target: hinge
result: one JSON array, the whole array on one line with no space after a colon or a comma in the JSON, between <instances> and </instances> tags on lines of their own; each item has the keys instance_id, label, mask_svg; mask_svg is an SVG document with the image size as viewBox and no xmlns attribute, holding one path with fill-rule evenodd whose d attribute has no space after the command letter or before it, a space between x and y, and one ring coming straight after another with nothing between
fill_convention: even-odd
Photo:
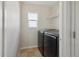
<instances>
[{"instance_id":1,"label":"hinge","mask_svg":"<svg viewBox=\"0 0 79 59\"><path fill-rule=\"evenodd\" d=\"M75 30L73 33L73 37L75 40Z\"/></svg>"}]
</instances>

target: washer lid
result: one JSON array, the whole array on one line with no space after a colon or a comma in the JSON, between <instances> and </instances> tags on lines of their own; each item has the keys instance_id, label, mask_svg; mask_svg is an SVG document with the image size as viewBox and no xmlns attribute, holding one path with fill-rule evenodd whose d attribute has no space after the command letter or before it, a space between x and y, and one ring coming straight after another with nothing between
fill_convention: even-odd
<instances>
[{"instance_id":1,"label":"washer lid","mask_svg":"<svg viewBox=\"0 0 79 59\"><path fill-rule=\"evenodd\" d=\"M51 29L53 30L49 30L45 32L45 34L54 36L59 37L59 31L55 29Z\"/></svg>"}]
</instances>

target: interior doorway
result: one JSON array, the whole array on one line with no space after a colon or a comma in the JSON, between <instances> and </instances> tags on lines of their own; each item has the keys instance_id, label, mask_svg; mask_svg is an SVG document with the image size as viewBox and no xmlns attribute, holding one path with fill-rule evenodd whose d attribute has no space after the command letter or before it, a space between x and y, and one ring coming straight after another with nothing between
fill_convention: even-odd
<instances>
[{"instance_id":1,"label":"interior doorway","mask_svg":"<svg viewBox=\"0 0 79 59\"><path fill-rule=\"evenodd\" d=\"M47 44L48 44L51 42L47 43L46 42L44 39L45 38L47 39L45 40L51 41L51 39L57 39L55 38L51 38L48 40L47 37L48 35L48 38L50 37L49 34L47 34L45 35L43 34L45 34L45 32L51 33L51 34L54 33L58 38L59 36L59 14L58 16L59 12L59 2L49 1L31 1L31 2L24 1L19 3L21 3L21 17L22 15L21 20L21 33L20 48L21 56L25 56L30 57L28 56L32 57L30 56L36 56L34 57L39 56L37 57L41 56L41 57L50 55L53 56L57 56L59 53L56 51L59 51L59 48L57 48L57 43L55 43L55 46L53 43L53 40L51 44L52 44L56 47L53 48L55 48L54 51L51 45L48 46ZM43 38L42 39L42 35L43 35L45 36ZM51 46L50 47L52 48L45 48L47 47ZM51 54L52 51L54 54ZM50 49L51 51L51 52L49 51ZM48 50L49 52L49 53L47 52ZM45 50L45 54L44 52ZM54 52L55 50L56 52ZM59 47L59 44L58 45Z\"/></svg>"}]
</instances>

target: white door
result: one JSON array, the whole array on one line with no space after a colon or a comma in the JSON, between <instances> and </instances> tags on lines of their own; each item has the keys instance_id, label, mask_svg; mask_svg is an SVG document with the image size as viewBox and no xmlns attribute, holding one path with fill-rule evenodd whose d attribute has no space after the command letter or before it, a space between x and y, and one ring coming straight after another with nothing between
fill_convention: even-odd
<instances>
[{"instance_id":1,"label":"white door","mask_svg":"<svg viewBox=\"0 0 79 59\"><path fill-rule=\"evenodd\" d=\"M71 37L70 46L71 50L70 48L71 51L70 52L72 57L79 57L79 2L78 1L76 2L71 2L71 15L70 13L71 17L71 21L70 19L71 23L71 26L70 24L71 29L69 30L71 30L70 34L71 32Z\"/></svg>"},{"instance_id":2,"label":"white door","mask_svg":"<svg viewBox=\"0 0 79 59\"><path fill-rule=\"evenodd\" d=\"M38 43L37 45L37 38L38 36L37 31L38 23L37 25L38 21L37 23L38 19L38 13L33 12L29 12L28 15L28 22L27 20L28 24L28 28L27 26L28 34L29 39L28 37L29 40L28 43L29 41L29 47L33 48L31 47L37 47Z\"/></svg>"},{"instance_id":3,"label":"white door","mask_svg":"<svg viewBox=\"0 0 79 59\"><path fill-rule=\"evenodd\" d=\"M5 33L4 36L4 56L9 57L15 57L17 52L19 40L19 36L20 32L19 34L20 30L20 6L19 2L12 2L14 1L10 2L6 1L8 2L4 2L4 6L5 12L3 13L5 13L4 17L5 15L4 19L5 17L4 21L5 19L4 26L5 24L4 33Z\"/></svg>"},{"instance_id":4,"label":"white door","mask_svg":"<svg viewBox=\"0 0 79 59\"><path fill-rule=\"evenodd\" d=\"M74 49L75 47L74 52L75 50L75 55L73 56L78 57L79 57L79 2L77 2L79 1L75 2L75 37L76 35L75 39L74 43L75 41L74 47L75 45Z\"/></svg>"}]
</instances>

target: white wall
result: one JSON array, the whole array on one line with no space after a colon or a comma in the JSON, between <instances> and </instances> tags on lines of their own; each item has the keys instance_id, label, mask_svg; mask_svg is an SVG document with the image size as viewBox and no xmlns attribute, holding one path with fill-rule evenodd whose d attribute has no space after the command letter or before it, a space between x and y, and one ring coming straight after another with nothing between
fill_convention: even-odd
<instances>
[{"instance_id":1,"label":"white wall","mask_svg":"<svg viewBox=\"0 0 79 59\"><path fill-rule=\"evenodd\" d=\"M4 56L9 57L15 57L17 52L19 40L19 36L20 32L19 34L20 30L20 9L19 2L5 2L5 23L4 21L5 25L5 29L4 33L5 31L4 42Z\"/></svg>"},{"instance_id":2,"label":"white wall","mask_svg":"<svg viewBox=\"0 0 79 59\"><path fill-rule=\"evenodd\" d=\"M58 29L58 24L57 23L58 19L57 18L53 19L50 18L51 15L54 15L52 16L56 15L55 12L57 12L58 8L58 6L52 7L40 5L31 4L27 4L23 2L21 2L21 14L22 12L21 17L22 15L21 24L21 40L20 45L21 43L21 48L25 48L37 46L38 43L36 42L38 42L37 37L37 32L38 30L47 28L48 29ZM38 27L36 32L33 28L33 32L34 36L32 36L28 33L31 33L28 28L27 15L28 12L34 12L38 13ZM30 40L29 38L30 35Z\"/></svg>"},{"instance_id":3,"label":"white wall","mask_svg":"<svg viewBox=\"0 0 79 59\"><path fill-rule=\"evenodd\" d=\"M50 12L50 17L49 21L50 25L49 23L50 28L59 29L59 3L57 4L52 6Z\"/></svg>"}]
</instances>

